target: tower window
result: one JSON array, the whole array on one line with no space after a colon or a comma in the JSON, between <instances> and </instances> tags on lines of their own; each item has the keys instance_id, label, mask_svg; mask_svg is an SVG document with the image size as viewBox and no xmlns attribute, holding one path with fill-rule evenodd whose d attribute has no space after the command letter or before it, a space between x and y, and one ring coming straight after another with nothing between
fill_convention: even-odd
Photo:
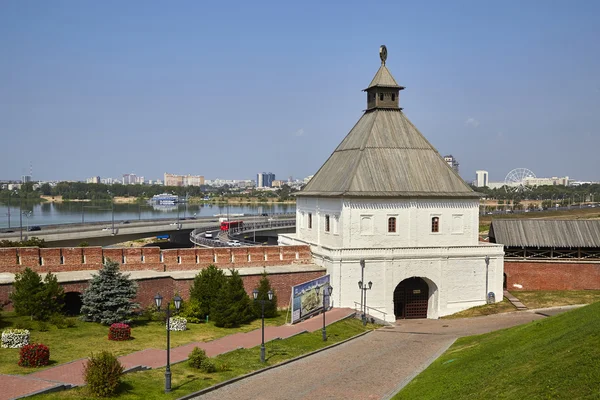
<instances>
[{"instance_id":1,"label":"tower window","mask_svg":"<svg viewBox=\"0 0 600 400\"><path fill-rule=\"evenodd\" d=\"M329 215L325 215L325 232L330 232L330 217Z\"/></svg>"},{"instance_id":2,"label":"tower window","mask_svg":"<svg viewBox=\"0 0 600 400\"><path fill-rule=\"evenodd\" d=\"M380 101L383 101L384 99L384 94L382 93L380 93Z\"/></svg>"},{"instance_id":3,"label":"tower window","mask_svg":"<svg viewBox=\"0 0 600 400\"><path fill-rule=\"evenodd\" d=\"M391 217L389 218L388 219L388 233L395 233L396 231L396 219L395 217Z\"/></svg>"},{"instance_id":4,"label":"tower window","mask_svg":"<svg viewBox=\"0 0 600 400\"><path fill-rule=\"evenodd\" d=\"M433 217L432 220L432 224L431 231L434 232L439 232L439 217Z\"/></svg>"},{"instance_id":5,"label":"tower window","mask_svg":"<svg viewBox=\"0 0 600 400\"><path fill-rule=\"evenodd\" d=\"M308 229L312 229L312 213L308 213Z\"/></svg>"},{"instance_id":6,"label":"tower window","mask_svg":"<svg viewBox=\"0 0 600 400\"><path fill-rule=\"evenodd\" d=\"M394 101L395 101L395 94L392 94L391 96L391 100Z\"/></svg>"}]
</instances>

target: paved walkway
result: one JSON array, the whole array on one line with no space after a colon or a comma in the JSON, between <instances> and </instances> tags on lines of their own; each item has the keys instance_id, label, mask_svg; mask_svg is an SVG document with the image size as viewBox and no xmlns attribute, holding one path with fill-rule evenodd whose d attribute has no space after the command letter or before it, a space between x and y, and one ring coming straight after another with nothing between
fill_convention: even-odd
<instances>
[{"instance_id":1,"label":"paved walkway","mask_svg":"<svg viewBox=\"0 0 600 400\"><path fill-rule=\"evenodd\" d=\"M504 290L503 295L520 311L525 310L529 307L527 307L517 298L509 292L506 290Z\"/></svg>"},{"instance_id":2,"label":"paved walkway","mask_svg":"<svg viewBox=\"0 0 600 400\"><path fill-rule=\"evenodd\" d=\"M55 388L84 385L83 372L86 359L79 359L74 361L27 375L0 375L0 400L13 399L28 396L40 391ZM257 346L261 343L261 330L257 329L246 333L238 333L208 342L196 342L171 349L171 364L186 360L194 347L203 348L210 357L240 348L249 348ZM152 349L147 349L119 357L119 359L126 370L141 368L157 368L166 366L166 350ZM278 338L284 339L303 332L311 332L321 329L323 321L319 316L294 325L286 325L274 327L265 327L265 342ZM355 313L353 309L341 308L334 308L326 313L326 324L330 324L345 318Z\"/></svg>"},{"instance_id":3,"label":"paved walkway","mask_svg":"<svg viewBox=\"0 0 600 400\"><path fill-rule=\"evenodd\" d=\"M388 399L438 357L459 337L489 332L545 318L545 316L531 311L524 311L481 317L447 320L404 320L395 326L382 328L359 338L328 350L300 360L245 379L197 397L200 400L234 399L239 400L263 400L354 399L358 400L371 399Z\"/></svg>"}]
</instances>

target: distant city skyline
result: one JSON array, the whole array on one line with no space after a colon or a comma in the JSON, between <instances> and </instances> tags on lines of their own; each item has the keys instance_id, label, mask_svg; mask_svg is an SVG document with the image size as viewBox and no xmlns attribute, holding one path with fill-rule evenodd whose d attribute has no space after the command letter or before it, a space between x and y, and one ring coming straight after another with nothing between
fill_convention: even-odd
<instances>
[{"instance_id":1,"label":"distant city skyline","mask_svg":"<svg viewBox=\"0 0 600 400\"><path fill-rule=\"evenodd\" d=\"M167 171L217 178L256 179L256 171L272 171L278 176L306 177L315 173L366 107L363 90L379 67L378 45L388 45L387 66L404 89L399 106L442 155L451 154L460 162L460 176L469 183L477 170L488 170L490 181L500 181L512 168L529 168L541 177L568 176L581 181L600 180L600 161L595 152L600 146L600 75L600 54L596 51L600 28L595 18L600 12L600 2L582 1L576 5L541 1L492 3L467 1L386 4L385 13L399 23L384 24L376 14L365 19L365 2L347 1L344 7L317 2L260 4L182 2L175 5L133 1L125 3L44 2L35 5L13 0L0 5L0 48L4 57L0 67L0 130L5 150L0 158L0 179L15 179L28 174L32 162L34 180L84 180L95 175L118 178L130 172L156 181ZM228 28L223 30L223 16L227 16Z\"/></svg>"}]
</instances>

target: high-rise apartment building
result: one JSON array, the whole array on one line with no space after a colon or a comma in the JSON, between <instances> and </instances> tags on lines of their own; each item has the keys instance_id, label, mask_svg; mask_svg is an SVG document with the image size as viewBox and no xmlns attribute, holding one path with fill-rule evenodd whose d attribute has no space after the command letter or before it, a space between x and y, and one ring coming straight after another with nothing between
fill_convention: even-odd
<instances>
[{"instance_id":1,"label":"high-rise apartment building","mask_svg":"<svg viewBox=\"0 0 600 400\"><path fill-rule=\"evenodd\" d=\"M100 176L95 176L90 178L89 178L85 181L88 183L93 183L97 184L101 183L101 179Z\"/></svg>"},{"instance_id":2,"label":"high-rise apartment building","mask_svg":"<svg viewBox=\"0 0 600 400\"><path fill-rule=\"evenodd\" d=\"M257 174L257 186L258 188L263 187L271 187L273 186L273 182L275 179L275 174L274 174L270 172L267 173L263 172Z\"/></svg>"},{"instance_id":3,"label":"high-rise apartment building","mask_svg":"<svg viewBox=\"0 0 600 400\"><path fill-rule=\"evenodd\" d=\"M475 183L477 187L487 187L489 182L488 173L488 171L481 170L477 170L476 173L476 179Z\"/></svg>"},{"instance_id":4,"label":"high-rise apartment building","mask_svg":"<svg viewBox=\"0 0 600 400\"><path fill-rule=\"evenodd\" d=\"M455 157L451 155L448 155L444 156L444 159L449 166L456 172L458 173L459 171L459 164Z\"/></svg>"},{"instance_id":5,"label":"high-rise apartment building","mask_svg":"<svg viewBox=\"0 0 600 400\"><path fill-rule=\"evenodd\" d=\"M27 183L32 181L32 176L30 175L23 175L21 179L22 184L23 183Z\"/></svg>"},{"instance_id":6,"label":"high-rise apartment building","mask_svg":"<svg viewBox=\"0 0 600 400\"><path fill-rule=\"evenodd\" d=\"M205 184L205 180L204 176L184 175L178 175L174 174L164 173L164 186L201 186Z\"/></svg>"}]
</instances>

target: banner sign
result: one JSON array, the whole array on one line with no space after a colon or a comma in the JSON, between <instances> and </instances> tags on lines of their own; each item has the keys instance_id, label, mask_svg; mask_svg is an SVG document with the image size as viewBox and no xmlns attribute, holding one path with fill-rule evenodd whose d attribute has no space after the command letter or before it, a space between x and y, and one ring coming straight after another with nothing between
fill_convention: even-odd
<instances>
[{"instance_id":1,"label":"banner sign","mask_svg":"<svg viewBox=\"0 0 600 400\"><path fill-rule=\"evenodd\" d=\"M325 305L325 309L329 308L330 301L329 296L325 296L325 304L323 300L324 289L330 284L330 275L326 275L321 277L292 287L292 297L291 301L292 309L292 323L295 323L313 314L322 310L324 305ZM319 287L319 293L318 295L315 289L315 288Z\"/></svg>"}]
</instances>

